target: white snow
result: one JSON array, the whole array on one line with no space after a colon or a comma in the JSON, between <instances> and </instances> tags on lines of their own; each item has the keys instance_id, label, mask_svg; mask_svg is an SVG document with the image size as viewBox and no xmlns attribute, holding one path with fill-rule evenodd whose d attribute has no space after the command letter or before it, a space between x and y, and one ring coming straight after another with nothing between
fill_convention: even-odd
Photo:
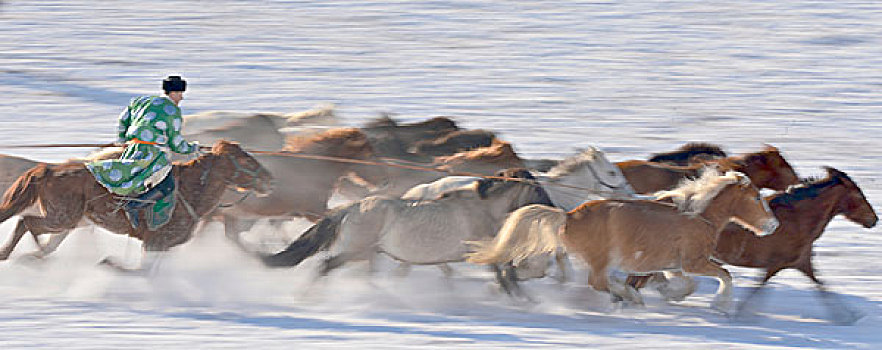
<instances>
[{"instance_id":1,"label":"white snow","mask_svg":"<svg viewBox=\"0 0 882 350\"><path fill-rule=\"evenodd\" d=\"M598 145L612 161L640 158L693 141L716 142L735 154L759 150L764 142L778 146L802 176L823 175L820 166L831 165L850 174L876 208L882 207L880 93L882 58L882 3L839 1L458 1L147 1L15 0L0 3L0 144L109 142L115 139L116 117L131 97L158 92L162 77L177 73L189 81L183 113L217 110L294 112L333 102L346 125L357 125L385 111L409 122L436 115L455 116L464 127L496 130L524 156L564 158L579 148ZM406 278L394 277L390 260L373 279L364 277L365 266L354 264L313 285L316 258L290 270L267 270L226 242L216 224L207 233L169 253L154 278L124 276L94 265L107 254L137 262L139 243L96 229L78 229L52 258L37 262L23 256L35 247L24 239L10 260L0 264L0 348L452 348L828 348L879 348L882 344L880 308L882 301L882 239L878 228L866 229L837 217L817 245L815 261L821 275L844 302L867 315L854 326L831 326L809 280L793 271L776 276L753 322L733 322L708 308L716 282L702 279L697 294L671 306L648 290L646 309L614 309L604 296L585 286L583 275L562 288L549 279L524 284L541 303L521 306L492 291L486 270L459 264L453 281L445 281L437 269L419 266ZM53 162L87 154L87 149L0 149L4 153ZM736 297L741 297L759 272L734 267ZM300 220L286 226L294 236L309 225ZM15 220L0 224L0 239L7 239Z\"/></svg>"}]
</instances>

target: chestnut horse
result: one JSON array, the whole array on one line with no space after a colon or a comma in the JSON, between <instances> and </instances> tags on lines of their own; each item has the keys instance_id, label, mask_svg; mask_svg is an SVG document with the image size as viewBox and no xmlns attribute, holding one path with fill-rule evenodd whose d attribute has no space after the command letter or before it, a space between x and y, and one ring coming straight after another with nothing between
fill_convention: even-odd
<instances>
[{"instance_id":1,"label":"chestnut horse","mask_svg":"<svg viewBox=\"0 0 882 350\"><path fill-rule=\"evenodd\" d=\"M621 200L615 199L590 201L567 213L560 209L539 205L531 205L517 210L510 215L493 241L476 243L479 249L468 258L470 262L492 264L514 261L515 265L526 258L539 254L552 253L564 246L571 254L577 254L591 268L590 285L596 290L610 293L616 298L642 304L642 299L637 291L608 277L608 269L645 273L668 270L682 271L690 275L700 275L718 278L721 283L713 306L725 312L731 301L732 286L730 273L712 261L711 257L719 229L731 219L740 219L749 225L771 231L777 222L757 189L744 174L733 172L721 175L714 171L706 171L699 179L687 181L677 189L660 194L661 199L671 199L674 204L648 200Z\"/></svg>"},{"instance_id":2,"label":"chestnut horse","mask_svg":"<svg viewBox=\"0 0 882 350\"><path fill-rule=\"evenodd\" d=\"M144 250L148 252L165 251L190 239L196 226L202 218L216 208L224 191L229 187L253 190L259 194L271 193L271 174L235 143L220 141L213 147L212 151L186 163L174 165L173 174L177 182L176 197L178 201L170 221L156 231L151 231L146 224L134 230L120 207L120 201L96 181L82 163L47 164L42 163L21 175L5 194L0 209L0 223L14 215L23 214L7 244L0 251L0 260L6 260L23 235L29 231L35 236L43 234L62 233L77 227L84 218L112 232L133 237L142 241Z\"/></svg>"},{"instance_id":3,"label":"chestnut horse","mask_svg":"<svg viewBox=\"0 0 882 350\"><path fill-rule=\"evenodd\" d=\"M711 160L686 166L678 166L639 160L625 161L616 163L637 193L651 193L672 188L685 178L693 178L698 176L704 166L715 166L721 171L733 170L746 174L756 187L783 190L792 185L799 184L799 179L792 167L783 157L777 148L767 145L762 151L751 153L745 155Z\"/></svg>"},{"instance_id":4,"label":"chestnut horse","mask_svg":"<svg viewBox=\"0 0 882 350\"><path fill-rule=\"evenodd\" d=\"M766 236L757 236L752 232L734 223L726 226L719 238L715 248L714 257L730 265L765 269L765 274L759 285L752 290L749 297L742 304L742 308L774 276L782 270L792 268L802 272L815 283L820 294L837 322L850 323L856 320L856 314L849 311L842 303L837 303L825 289L824 283L817 278L812 260L814 241L820 238L829 222L837 215L843 215L849 220L868 228L875 227L878 218L873 208L860 189L847 174L836 169L827 167L827 177L823 179L805 180L803 184L789 188L786 192L779 192L767 197L768 203L781 224L773 234ZM634 286L641 286L648 277L629 277L629 282Z\"/></svg>"}]
</instances>

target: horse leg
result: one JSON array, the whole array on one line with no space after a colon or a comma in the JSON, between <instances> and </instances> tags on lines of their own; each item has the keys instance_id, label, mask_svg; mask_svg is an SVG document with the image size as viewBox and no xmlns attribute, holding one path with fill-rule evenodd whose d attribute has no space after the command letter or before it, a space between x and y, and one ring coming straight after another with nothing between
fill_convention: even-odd
<instances>
[{"instance_id":1,"label":"horse leg","mask_svg":"<svg viewBox=\"0 0 882 350\"><path fill-rule=\"evenodd\" d=\"M836 294L827 290L824 283L816 277L810 257L805 257L795 268L802 272L814 282L821 298L827 309L834 323L845 325L851 325L864 316L863 314L850 308L841 301Z\"/></svg>"},{"instance_id":2,"label":"horse leg","mask_svg":"<svg viewBox=\"0 0 882 350\"><path fill-rule=\"evenodd\" d=\"M12 235L5 245L0 249L0 261L8 259L9 256L25 233L29 231L24 218L21 218L18 222Z\"/></svg>"},{"instance_id":3,"label":"horse leg","mask_svg":"<svg viewBox=\"0 0 882 350\"><path fill-rule=\"evenodd\" d=\"M678 271L679 272L659 273L654 273L649 277L651 281L658 283L657 291L668 301L681 301L685 299L685 297L694 293L697 285L692 278ZM674 287L674 282L680 282L679 288ZM669 273L672 278L668 278Z\"/></svg>"},{"instance_id":4,"label":"horse leg","mask_svg":"<svg viewBox=\"0 0 882 350\"><path fill-rule=\"evenodd\" d=\"M320 268L319 273L319 277L323 277L328 275L331 271L344 265L349 259L348 254L344 253L341 253L336 255L326 258L323 262Z\"/></svg>"},{"instance_id":5,"label":"horse leg","mask_svg":"<svg viewBox=\"0 0 882 350\"><path fill-rule=\"evenodd\" d=\"M559 284L563 284L569 281L569 269L568 265L569 261L566 252L560 250L555 253L555 261L558 267L559 275L555 277Z\"/></svg>"},{"instance_id":6,"label":"horse leg","mask_svg":"<svg viewBox=\"0 0 882 350\"><path fill-rule=\"evenodd\" d=\"M629 285L625 284L624 282L617 278L612 277L608 277L609 286L609 290L621 300L641 306L645 305L642 297L640 293L635 289Z\"/></svg>"},{"instance_id":7,"label":"horse leg","mask_svg":"<svg viewBox=\"0 0 882 350\"><path fill-rule=\"evenodd\" d=\"M453 269L447 263L444 263L436 265L441 271L446 279L448 279L448 280L452 278L454 273Z\"/></svg>"},{"instance_id":8,"label":"horse leg","mask_svg":"<svg viewBox=\"0 0 882 350\"><path fill-rule=\"evenodd\" d=\"M77 207L72 204L72 212L62 216L49 216L45 217L28 215L21 218L11 238L3 248L0 248L0 260L6 260L26 232L30 231L33 236L38 236L42 234L61 233L74 229L82 216L82 206Z\"/></svg>"},{"instance_id":9,"label":"horse leg","mask_svg":"<svg viewBox=\"0 0 882 350\"><path fill-rule=\"evenodd\" d=\"M743 301L739 305L735 314L736 318L743 318L747 316L751 308L754 308L759 305L759 297L762 291L764 291L767 284L770 279L779 272L784 269L784 266L776 266L766 270L765 274L758 284L757 286L751 287Z\"/></svg>"},{"instance_id":10,"label":"horse leg","mask_svg":"<svg viewBox=\"0 0 882 350\"><path fill-rule=\"evenodd\" d=\"M255 220L241 220L231 215L224 215L223 218L225 236L240 249L247 252L248 250L241 239L241 233L247 231L255 224Z\"/></svg>"},{"instance_id":11,"label":"horse leg","mask_svg":"<svg viewBox=\"0 0 882 350\"><path fill-rule=\"evenodd\" d=\"M39 236L32 233L31 236L36 244L40 250L31 256L38 258L42 258L54 252L66 238L70 233L70 231L64 231L66 232L50 235L49 241L44 244L39 240Z\"/></svg>"},{"instance_id":12,"label":"horse leg","mask_svg":"<svg viewBox=\"0 0 882 350\"><path fill-rule=\"evenodd\" d=\"M692 275L698 275L714 277L718 279L720 284L712 305L716 309L724 313L728 314L732 301L732 278L729 272L708 259L694 259L692 262L683 266L683 272Z\"/></svg>"},{"instance_id":13,"label":"horse leg","mask_svg":"<svg viewBox=\"0 0 882 350\"><path fill-rule=\"evenodd\" d=\"M395 276L400 277L406 277L409 273L411 269L412 265L410 263L402 261L398 265L395 270Z\"/></svg>"}]
</instances>

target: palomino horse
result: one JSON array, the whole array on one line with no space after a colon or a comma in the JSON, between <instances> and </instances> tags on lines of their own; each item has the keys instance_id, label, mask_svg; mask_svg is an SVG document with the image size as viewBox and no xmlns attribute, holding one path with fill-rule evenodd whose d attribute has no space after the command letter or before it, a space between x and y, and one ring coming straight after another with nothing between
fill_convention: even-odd
<instances>
[{"instance_id":1,"label":"palomino horse","mask_svg":"<svg viewBox=\"0 0 882 350\"><path fill-rule=\"evenodd\" d=\"M781 155L777 148L767 145L764 150L740 156L709 160L702 163L695 163L688 166L677 166L638 160L627 161L616 163L637 193L652 193L672 188L685 178L697 177L703 167L710 165L716 166L721 171L733 170L746 174L757 187L778 190L785 190L789 185L799 184L799 179L792 167Z\"/></svg>"},{"instance_id":2,"label":"palomino horse","mask_svg":"<svg viewBox=\"0 0 882 350\"><path fill-rule=\"evenodd\" d=\"M376 160L373 150L364 134L355 128L331 129L315 135L289 138L285 151L278 154L258 155L254 157L275 176L275 184L273 193L264 197L249 197L237 202L237 195L232 193L224 197L224 201L237 203L233 207L219 210L225 221L225 232L235 243L240 243L239 234L249 229L259 218L273 218L290 219L294 217L304 217L314 222L324 216L327 210L327 203L333 192L338 179L352 172L372 185L378 185L386 180L386 167L321 160L296 158L295 155L317 155L359 160Z\"/></svg>"},{"instance_id":3,"label":"palomino horse","mask_svg":"<svg viewBox=\"0 0 882 350\"><path fill-rule=\"evenodd\" d=\"M488 238L494 234L507 214L521 206L536 203L550 204L548 197L539 185L527 182L485 179L475 183L472 188L448 192L441 197L433 200L417 201L375 196L335 209L326 218L321 220L283 251L263 258L267 266L279 267L294 266L319 251L330 247L337 239L342 242L334 246L336 250L330 258L326 259L321 269L321 276L351 260L371 260L379 253L384 253L399 261L412 264L431 265L462 261L468 249L465 241ZM511 266L506 266L509 278L516 275ZM503 278L502 271L497 268L497 278Z\"/></svg>"},{"instance_id":4,"label":"palomino horse","mask_svg":"<svg viewBox=\"0 0 882 350\"><path fill-rule=\"evenodd\" d=\"M815 283L820 294L837 322L850 323L856 320L856 315L843 305L837 303L825 289L824 283L817 278L812 261L813 253L813 243L821 236L829 222L837 215L843 215L849 220L868 228L874 227L878 220L876 213L860 189L847 174L836 169L827 167L827 178L807 181L800 185L791 187L787 191L776 193L766 198L770 207L780 222L780 226L771 235L759 236L737 224L733 223L725 227L719 238L714 251L714 257L728 264L739 266L765 269L765 274L759 286L754 288L750 295L755 295L774 276L782 270L792 268L800 271ZM636 278L629 279L633 286L639 286L648 277L641 277L642 281Z\"/></svg>"},{"instance_id":5,"label":"palomino horse","mask_svg":"<svg viewBox=\"0 0 882 350\"><path fill-rule=\"evenodd\" d=\"M271 175L258 162L234 143L222 141L214 146L211 152L184 164L174 164L173 175L177 182L177 199L180 205L176 205L171 220L157 231L148 230L148 225L142 225L137 229L133 229L120 207L119 200L98 183L82 163L69 163L53 165L43 163L21 175L5 194L0 209L0 223L17 214L23 214L7 244L0 251L0 260L5 260L25 233L29 231L34 235L60 233L73 229L84 219L115 233L131 236L142 241L144 250L149 252L164 251L189 240L196 226L202 218L216 208L224 191L229 187L253 190L259 194L268 194L271 190ZM43 215L32 215L37 210Z\"/></svg>"},{"instance_id":6,"label":"palomino horse","mask_svg":"<svg viewBox=\"0 0 882 350\"><path fill-rule=\"evenodd\" d=\"M568 213L556 208L539 205L530 205L517 210L511 214L494 240L487 242L479 242L477 251L469 256L469 262L489 264L511 261L517 262L534 255L554 252L563 247L580 257L591 269L590 284L595 290L609 292L615 297L642 304L640 294L632 288L610 279L607 271L611 269L644 273L667 270L679 270L691 275L701 275L715 277L721 281L714 307L724 311L728 309L732 291L730 273L710 260L718 230L731 219L737 218L751 225L771 231L777 222L757 189L744 174L733 172L720 175L714 171L707 171L699 179L687 181L679 188L662 194L660 198L670 198L675 204L649 200L600 200L588 202Z\"/></svg>"},{"instance_id":7,"label":"palomino horse","mask_svg":"<svg viewBox=\"0 0 882 350\"><path fill-rule=\"evenodd\" d=\"M690 142L673 151L653 154L647 161L659 163L664 163L672 165L687 166L693 163L700 163L707 160L722 158L728 157L720 146L707 143Z\"/></svg>"}]
</instances>

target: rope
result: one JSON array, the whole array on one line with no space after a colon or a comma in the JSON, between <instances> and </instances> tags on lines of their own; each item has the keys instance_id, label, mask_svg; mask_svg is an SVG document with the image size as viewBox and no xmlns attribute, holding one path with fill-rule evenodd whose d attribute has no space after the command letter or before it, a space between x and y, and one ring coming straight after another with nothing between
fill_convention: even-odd
<instances>
[{"instance_id":1,"label":"rope","mask_svg":"<svg viewBox=\"0 0 882 350\"><path fill-rule=\"evenodd\" d=\"M490 179L496 179L510 181L530 182L531 180L519 178L514 178L490 175L468 172L456 172L437 167L423 166L418 163L400 159L390 158L379 158L385 162L380 162L347 158L327 156L303 154L281 151L268 151L244 149L248 153L269 155L284 156L303 159L320 160L336 162L397 168L412 170L443 173L452 176L469 176ZM11 149L26 148L93 148L120 147L121 145L110 143L72 143L68 144L38 144L16 145L0 145L0 149L13 148ZM555 183L546 183L549 185L579 190L591 193L602 194L609 197L619 197L612 193L605 191L600 191L584 187ZM211 150L212 147L206 146L200 146L200 150ZM396 163L408 163L414 165L402 164Z\"/></svg>"}]
</instances>

